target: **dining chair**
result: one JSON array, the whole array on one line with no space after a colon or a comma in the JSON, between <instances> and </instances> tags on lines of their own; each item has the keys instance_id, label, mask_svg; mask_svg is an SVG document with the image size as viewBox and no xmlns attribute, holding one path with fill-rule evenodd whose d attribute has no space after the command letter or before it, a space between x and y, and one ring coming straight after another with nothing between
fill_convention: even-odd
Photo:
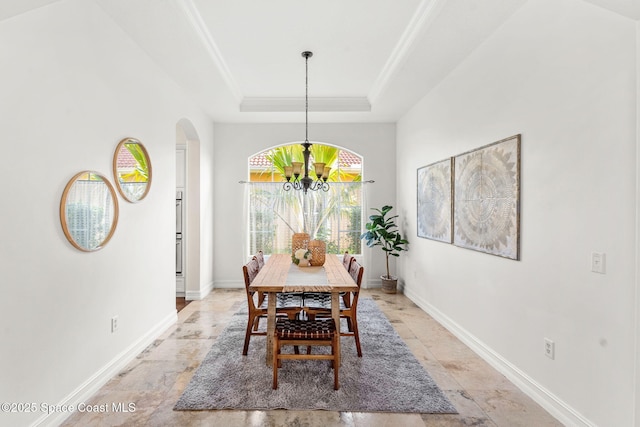
<instances>
[{"instance_id":1,"label":"dining chair","mask_svg":"<svg viewBox=\"0 0 640 427\"><path fill-rule=\"evenodd\" d=\"M339 355L338 346L339 334L336 329L335 321L331 318L324 320L306 320L282 318L277 318L273 342L273 389L278 389L278 370L282 364L282 360L296 359L301 360L330 360L334 373L334 389L339 390ZM284 345L293 345L295 350L300 346L307 346L307 354L296 353L281 353ZM311 346L331 346L331 354L319 353L310 353Z\"/></svg>"},{"instance_id":2,"label":"dining chair","mask_svg":"<svg viewBox=\"0 0 640 427\"><path fill-rule=\"evenodd\" d=\"M267 318L268 297L265 296L264 300L257 306L254 299L255 292L250 291L249 287L259 272L259 263L255 256L249 262L242 267L248 304L248 319L242 355L247 355L251 336L258 335L266 336L266 332L258 330L260 318ZM279 293L276 303L276 316L285 316L291 319L295 319L302 310L302 297L297 298L293 295L286 295L281 298Z\"/></svg>"},{"instance_id":3,"label":"dining chair","mask_svg":"<svg viewBox=\"0 0 640 427\"><path fill-rule=\"evenodd\" d=\"M355 259L351 261L349 273L358 286L358 290L352 293L351 304L347 307L342 299L340 302L340 317L346 319L347 325L347 331L343 332L339 332L339 336L353 336L355 340L358 357L362 357L357 318L357 307L360 288L364 271L364 268ZM307 301L305 298L304 305L304 310L310 320L314 320L318 318L322 318L331 317L331 304L323 300L319 305L315 306L312 303L316 301Z\"/></svg>"}]
</instances>

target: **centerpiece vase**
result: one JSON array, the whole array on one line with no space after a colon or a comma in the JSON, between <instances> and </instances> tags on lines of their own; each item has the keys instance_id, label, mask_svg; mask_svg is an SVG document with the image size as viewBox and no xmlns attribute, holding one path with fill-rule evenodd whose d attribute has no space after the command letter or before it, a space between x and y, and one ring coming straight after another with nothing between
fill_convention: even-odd
<instances>
[{"instance_id":1,"label":"centerpiece vase","mask_svg":"<svg viewBox=\"0 0 640 427\"><path fill-rule=\"evenodd\" d=\"M294 233L292 237L292 255L294 255L297 250L300 249L307 249L307 247L309 243L310 237L308 233Z\"/></svg>"},{"instance_id":2,"label":"centerpiece vase","mask_svg":"<svg viewBox=\"0 0 640 427\"><path fill-rule=\"evenodd\" d=\"M320 266L324 265L325 261L326 247L326 243L321 240L311 240L308 244L308 249L311 253L311 266Z\"/></svg>"}]
</instances>

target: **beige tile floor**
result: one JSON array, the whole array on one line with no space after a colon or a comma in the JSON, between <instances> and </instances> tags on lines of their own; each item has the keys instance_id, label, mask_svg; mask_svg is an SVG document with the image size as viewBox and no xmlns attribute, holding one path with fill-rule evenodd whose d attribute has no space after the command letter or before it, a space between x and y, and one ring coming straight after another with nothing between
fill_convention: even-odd
<instances>
[{"instance_id":1,"label":"beige tile floor","mask_svg":"<svg viewBox=\"0 0 640 427\"><path fill-rule=\"evenodd\" d=\"M177 324L171 327L122 371L97 392L87 404L108 405L118 402L135 404L135 412L75 413L62 425L67 426L319 426L353 426L358 427L393 426L418 427L471 426L539 427L563 425L491 367L428 315L401 294L386 294L375 290L364 290L362 295L372 297L416 356L460 412L454 415L367 413L275 410L271 411L172 411L173 407L203 358L225 327L232 314L246 303L244 290L215 290L203 300L192 302L179 312Z\"/></svg>"}]
</instances>

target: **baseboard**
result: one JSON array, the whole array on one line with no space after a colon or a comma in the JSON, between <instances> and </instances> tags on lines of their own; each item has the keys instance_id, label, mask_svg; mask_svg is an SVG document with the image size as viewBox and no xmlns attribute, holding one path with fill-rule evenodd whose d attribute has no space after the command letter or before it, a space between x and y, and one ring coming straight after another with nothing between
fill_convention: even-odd
<instances>
[{"instance_id":1,"label":"baseboard","mask_svg":"<svg viewBox=\"0 0 640 427\"><path fill-rule=\"evenodd\" d=\"M77 408L78 404L86 402L103 386L123 369L167 329L177 321L177 312L174 310L144 335L114 358L62 400L55 406L70 406ZM51 414L46 414L37 419L31 426L58 426L74 413L72 412L54 412Z\"/></svg>"},{"instance_id":2,"label":"baseboard","mask_svg":"<svg viewBox=\"0 0 640 427\"><path fill-rule=\"evenodd\" d=\"M215 286L213 286L217 289L243 289L244 287L244 281L238 280L219 280L215 282Z\"/></svg>"},{"instance_id":3,"label":"baseboard","mask_svg":"<svg viewBox=\"0 0 640 427\"><path fill-rule=\"evenodd\" d=\"M404 289L404 293L407 297L441 324L495 369L507 377L510 381L562 423L567 426L596 427L596 425L587 419L569 405L533 379L524 372L497 353L432 305L423 300L408 289Z\"/></svg>"},{"instance_id":4,"label":"baseboard","mask_svg":"<svg viewBox=\"0 0 640 427\"><path fill-rule=\"evenodd\" d=\"M214 286L213 282L210 282L206 287L196 291L186 291L185 294L185 299L189 301L197 300L201 300L205 298L214 288Z\"/></svg>"},{"instance_id":5,"label":"baseboard","mask_svg":"<svg viewBox=\"0 0 640 427\"><path fill-rule=\"evenodd\" d=\"M380 279L374 280L368 279L363 279L361 286L365 289L371 289L380 288L382 287L382 283Z\"/></svg>"}]
</instances>

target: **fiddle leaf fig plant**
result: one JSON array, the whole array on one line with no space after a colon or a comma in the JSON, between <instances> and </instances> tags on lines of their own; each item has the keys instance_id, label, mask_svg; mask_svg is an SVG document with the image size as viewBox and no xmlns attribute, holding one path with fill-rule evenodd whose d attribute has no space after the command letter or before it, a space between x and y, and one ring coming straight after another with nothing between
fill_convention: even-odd
<instances>
[{"instance_id":1,"label":"fiddle leaf fig plant","mask_svg":"<svg viewBox=\"0 0 640 427\"><path fill-rule=\"evenodd\" d=\"M387 272L386 279L392 279L389 269L389 256L399 257L401 251L407 250L406 246L409 242L401 234L397 229L395 220L399 215L395 215L387 217L387 215L394 207L385 204L381 209L371 208L379 213L378 214L369 216L370 222L366 224L366 232L363 233L360 238L365 240L368 247L380 246L385 253L386 257L386 270Z\"/></svg>"}]
</instances>

